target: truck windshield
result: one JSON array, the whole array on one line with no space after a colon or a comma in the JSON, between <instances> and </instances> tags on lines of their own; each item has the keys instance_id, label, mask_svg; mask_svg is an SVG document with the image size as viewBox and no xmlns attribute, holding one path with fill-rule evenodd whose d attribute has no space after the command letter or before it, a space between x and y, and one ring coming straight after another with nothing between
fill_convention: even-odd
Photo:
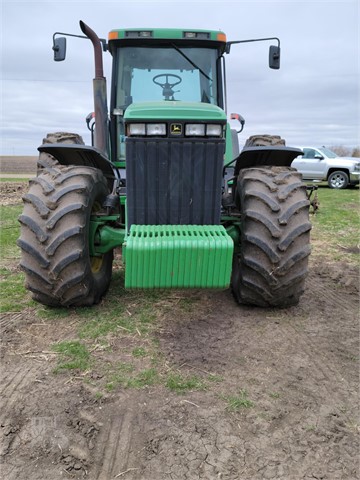
<instances>
[{"instance_id":1,"label":"truck windshield","mask_svg":"<svg viewBox=\"0 0 360 480\"><path fill-rule=\"evenodd\" d=\"M118 49L117 56L116 108L126 109L130 104L145 101L154 101L169 100L202 102L214 104L218 104L217 77L216 71L218 55L217 49L211 48L201 48L169 46L163 47L123 47Z\"/></svg>"},{"instance_id":2,"label":"truck windshield","mask_svg":"<svg viewBox=\"0 0 360 480\"><path fill-rule=\"evenodd\" d=\"M317 149L329 158L334 158L338 157L338 155L332 151L324 147Z\"/></svg>"}]
</instances>

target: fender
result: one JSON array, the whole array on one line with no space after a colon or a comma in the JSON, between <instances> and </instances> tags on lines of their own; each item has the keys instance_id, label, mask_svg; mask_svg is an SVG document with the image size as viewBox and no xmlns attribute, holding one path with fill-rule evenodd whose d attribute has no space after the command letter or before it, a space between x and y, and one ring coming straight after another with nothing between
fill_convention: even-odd
<instances>
[{"instance_id":1,"label":"fender","mask_svg":"<svg viewBox=\"0 0 360 480\"><path fill-rule=\"evenodd\" d=\"M87 166L100 169L108 179L120 179L120 175L118 171L101 151L92 146L73 144L45 144L38 147L38 151L52 155L61 165Z\"/></svg>"},{"instance_id":2,"label":"fender","mask_svg":"<svg viewBox=\"0 0 360 480\"><path fill-rule=\"evenodd\" d=\"M247 147L242 150L236 161L234 173L236 179L241 169L260 166L284 166L289 167L294 159L298 156L303 154L303 151L297 148L287 147Z\"/></svg>"}]
</instances>

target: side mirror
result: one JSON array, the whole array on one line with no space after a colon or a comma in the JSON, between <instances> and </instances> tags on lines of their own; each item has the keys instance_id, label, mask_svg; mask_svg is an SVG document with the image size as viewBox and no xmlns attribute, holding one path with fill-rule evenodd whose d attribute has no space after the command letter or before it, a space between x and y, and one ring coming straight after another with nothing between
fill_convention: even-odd
<instances>
[{"instance_id":1,"label":"side mirror","mask_svg":"<svg viewBox=\"0 0 360 480\"><path fill-rule=\"evenodd\" d=\"M53 48L54 54L54 61L61 61L65 60L66 54L66 38L64 37L60 37L58 38L54 38Z\"/></svg>"},{"instance_id":2,"label":"side mirror","mask_svg":"<svg viewBox=\"0 0 360 480\"><path fill-rule=\"evenodd\" d=\"M319 154L315 154L314 158L319 160L323 160L325 158L323 156Z\"/></svg>"},{"instance_id":3,"label":"side mirror","mask_svg":"<svg viewBox=\"0 0 360 480\"><path fill-rule=\"evenodd\" d=\"M280 48L281 47L272 45L269 49L269 67L272 69L279 69L280 67Z\"/></svg>"},{"instance_id":4,"label":"side mirror","mask_svg":"<svg viewBox=\"0 0 360 480\"><path fill-rule=\"evenodd\" d=\"M240 125L241 125L241 129L236 132L238 133L242 132L243 129L245 124L245 119L240 115L236 113L231 113L230 118L230 119L239 121Z\"/></svg>"}]
</instances>

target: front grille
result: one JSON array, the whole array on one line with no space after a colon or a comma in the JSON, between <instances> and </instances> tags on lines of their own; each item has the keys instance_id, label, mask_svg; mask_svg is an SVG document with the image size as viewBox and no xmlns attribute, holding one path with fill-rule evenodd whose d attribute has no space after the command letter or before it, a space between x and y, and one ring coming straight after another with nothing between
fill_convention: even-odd
<instances>
[{"instance_id":1,"label":"front grille","mask_svg":"<svg viewBox=\"0 0 360 480\"><path fill-rule=\"evenodd\" d=\"M215 225L220 223L222 173L225 144L224 139L161 139L127 138L126 143L127 215L128 229L132 224L143 225Z\"/></svg>"}]
</instances>

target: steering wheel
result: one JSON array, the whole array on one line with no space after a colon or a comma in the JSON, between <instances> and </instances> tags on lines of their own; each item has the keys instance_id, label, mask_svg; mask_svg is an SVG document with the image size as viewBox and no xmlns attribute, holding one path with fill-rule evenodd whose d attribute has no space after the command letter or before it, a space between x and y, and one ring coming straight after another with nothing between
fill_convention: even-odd
<instances>
[{"instance_id":1,"label":"steering wheel","mask_svg":"<svg viewBox=\"0 0 360 480\"><path fill-rule=\"evenodd\" d=\"M179 76L174 74L168 73L164 73L166 74L161 74L157 75L153 78L153 82L157 85L159 85L163 90L163 95L165 98L165 100L174 100L173 94L177 92L173 92L173 87L181 83L183 79ZM175 78L177 81L173 83L169 83L169 77ZM165 77L165 82L156 81L156 80L161 77Z\"/></svg>"}]
</instances>

